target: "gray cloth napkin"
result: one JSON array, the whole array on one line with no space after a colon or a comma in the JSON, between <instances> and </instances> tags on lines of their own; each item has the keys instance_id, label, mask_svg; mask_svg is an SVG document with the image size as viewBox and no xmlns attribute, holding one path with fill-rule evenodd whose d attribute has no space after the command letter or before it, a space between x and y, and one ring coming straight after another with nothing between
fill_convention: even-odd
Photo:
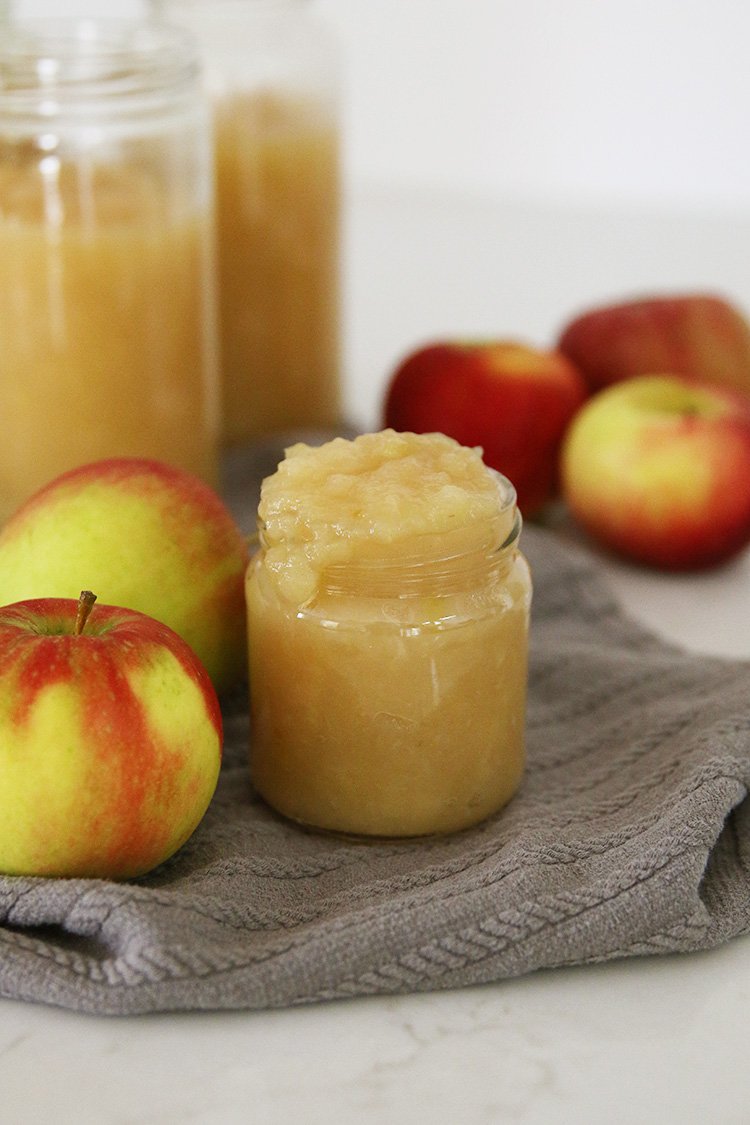
<instances>
[{"instance_id":1,"label":"gray cloth napkin","mask_svg":"<svg viewBox=\"0 0 750 1125\"><path fill-rule=\"evenodd\" d=\"M244 694L227 703L225 761L218 790L204 821L184 849L148 877L124 885L96 880L0 879L0 994L95 1013L121 1014L176 1009L265 1008L370 994L443 989L512 977L537 969L637 955L705 949L750 930L750 664L688 655L655 639L621 615L585 554L565 546L551 533L527 527L523 539L535 576L528 734L528 769L521 791L505 810L479 827L450 838L391 844L357 844L299 830L276 817L251 791L246 763L248 727Z\"/></svg>"}]
</instances>

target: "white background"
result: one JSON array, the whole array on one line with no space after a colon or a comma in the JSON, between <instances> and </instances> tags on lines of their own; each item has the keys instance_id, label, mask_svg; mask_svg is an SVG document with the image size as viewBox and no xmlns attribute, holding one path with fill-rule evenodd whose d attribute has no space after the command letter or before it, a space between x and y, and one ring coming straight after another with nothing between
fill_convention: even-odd
<instances>
[{"instance_id":1,"label":"white background","mask_svg":"<svg viewBox=\"0 0 750 1125\"><path fill-rule=\"evenodd\" d=\"M750 8L744 0L386 0L317 0L317 6L339 38L346 76L349 166L352 177L425 184L523 199L735 209L746 211L750 203L750 147L748 143ZM15 0L18 11L114 13L140 11L138 0Z\"/></svg>"}]
</instances>

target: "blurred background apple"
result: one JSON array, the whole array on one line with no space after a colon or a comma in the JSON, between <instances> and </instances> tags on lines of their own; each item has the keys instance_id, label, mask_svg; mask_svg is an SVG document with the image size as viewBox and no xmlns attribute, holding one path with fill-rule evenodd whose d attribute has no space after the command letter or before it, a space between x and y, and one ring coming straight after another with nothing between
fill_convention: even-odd
<instances>
[{"instance_id":1,"label":"blurred background apple","mask_svg":"<svg viewBox=\"0 0 750 1125\"><path fill-rule=\"evenodd\" d=\"M559 448L568 423L589 393L575 366L561 354L514 342L499 341L438 343L419 348L406 357L391 375L384 405L384 425L400 431L444 433L465 445L482 447L485 463L507 476L516 488L519 507L525 517L532 516L557 495Z\"/></svg>"},{"instance_id":2,"label":"blurred background apple","mask_svg":"<svg viewBox=\"0 0 750 1125\"><path fill-rule=\"evenodd\" d=\"M729 387L750 395L750 325L742 311L727 299L711 294L654 295L585 310L564 326L557 347L579 368L592 391L636 375L667 372Z\"/></svg>"},{"instance_id":3,"label":"blurred background apple","mask_svg":"<svg viewBox=\"0 0 750 1125\"><path fill-rule=\"evenodd\" d=\"M750 401L732 392L672 376L642 376L616 384L592 397L574 419L564 443L562 457L563 492L573 515L598 543L636 561L671 570L686 570L715 565L732 557L750 541Z\"/></svg>"}]
</instances>

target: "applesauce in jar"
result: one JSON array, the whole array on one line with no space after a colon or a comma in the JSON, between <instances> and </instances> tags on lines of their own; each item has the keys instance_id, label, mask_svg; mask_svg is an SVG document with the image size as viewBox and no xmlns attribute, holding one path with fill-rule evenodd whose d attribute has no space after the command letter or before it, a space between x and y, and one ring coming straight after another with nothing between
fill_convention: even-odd
<instances>
[{"instance_id":1,"label":"applesauce in jar","mask_svg":"<svg viewBox=\"0 0 750 1125\"><path fill-rule=\"evenodd\" d=\"M225 439L232 444L250 437L303 428L332 428L340 421L338 280L339 152L337 130L313 101L260 92L234 95L217 102L215 114L220 323L221 327Z\"/></svg>"},{"instance_id":2,"label":"applesauce in jar","mask_svg":"<svg viewBox=\"0 0 750 1125\"><path fill-rule=\"evenodd\" d=\"M261 548L248 568L247 587L252 722L251 770L256 790L280 813L302 824L330 831L374 837L408 837L450 832L476 824L503 806L515 792L523 775L528 626L531 590L528 566L518 548L520 520L511 483L485 467L479 452L438 434L418 435L385 431L348 440L339 438L320 447L292 446L275 474L264 481L259 509Z\"/></svg>"},{"instance_id":3,"label":"applesauce in jar","mask_svg":"<svg viewBox=\"0 0 750 1125\"><path fill-rule=\"evenodd\" d=\"M0 51L0 412L8 424L0 450L0 520L51 478L79 464L112 456L160 458L217 484L219 416L210 135L192 43L183 33L125 21L32 20L10 29Z\"/></svg>"},{"instance_id":4,"label":"applesauce in jar","mask_svg":"<svg viewBox=\"0 0 750 1125\"><path fill-rule=\"evenodd\" d=\"M214 113L222 386L222 438L227 445L256 441L279 449L292 430L333 430L341 425L339 249L341 217L338 51L325 23L306 0L150 0L156 14L189 28L201 46L206 88Z\"/></svg>"}]
</instances>

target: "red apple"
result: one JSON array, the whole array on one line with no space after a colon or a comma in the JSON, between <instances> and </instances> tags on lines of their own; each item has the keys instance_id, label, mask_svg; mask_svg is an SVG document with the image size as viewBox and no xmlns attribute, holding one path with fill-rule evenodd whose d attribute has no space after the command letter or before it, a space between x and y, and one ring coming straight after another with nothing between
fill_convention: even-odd
<instances>
[{"instance_id":1,"label":"red apple","mask_svg":"<svg viewBox=\"0 0 750 1125\"><path fill-rule=\"evenodd\" d=\"M168 627L138 612L97 604L85 620L94 596L83 593L78 603L71 599L43 599L20 602L0 609L0 871L12 875L125 878L145 873L174 853L196 829L214 793L221 763L222 727L217 697L207 673L187 644Z\"/></svg>"},{"instance_id":2,"label":"red apple","mask_svg":"<svg viewBox=\"0 0 750 1125\"><path fill-rule=\"evenodd\" d=\"M572 363L558 352L541 350L517 342L436 343L413 352L394 371L387 392L384 414L385 427L400 431L441 432L468 446L481 446L486 464L507 476L514 483L523 515L532 516L557 492L559 447L567 425L586 397L586 385Z\"/></svg>"},{"instance_id":3,"label":"red apple","mask_svg":"<svg viewBox=\"0 0 750 1125\"><path fill-rule=\"evenodd\" d=\"M750 326L740 311L721 297L703 294L654 296L590 310L570 322L560 336L558 347L580 370L591 388L595 390L633 376L663 372L681 375L739 390L750 395Z\"/></svg>"},{"instance_id":4,"label":"red apple","mask_svg":"<svg viewBox=\"0 0 750 1125\"><path fill-rule=\"evenodd\" d=\"M703 385L675 376L641 376L615 385L592 397L574 419L564 442L561 460L563 492L574 518L600 543L633 560L668 570L685 570L715 565L738 553L750 540L750 405L743 395L710 385Z\"/></svg>"}]
</instances>

